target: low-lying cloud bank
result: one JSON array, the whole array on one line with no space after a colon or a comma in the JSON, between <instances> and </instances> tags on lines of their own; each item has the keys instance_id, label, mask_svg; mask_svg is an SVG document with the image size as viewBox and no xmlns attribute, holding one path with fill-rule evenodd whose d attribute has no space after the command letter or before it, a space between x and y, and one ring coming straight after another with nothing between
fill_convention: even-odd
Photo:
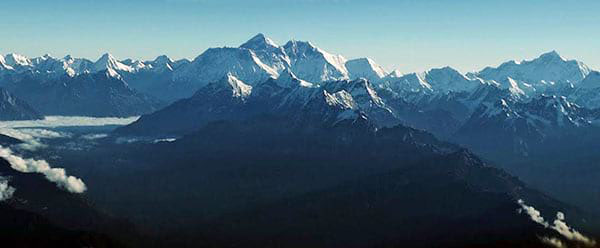
<instances>
[{"instance_id":1,"label":"low-lying cloud bank","mask_svg":"<svg viewBox=\"0 0 600 248\"><path fill-rule=\"evenodd\" d=\"M10 186L9 187L8 181L6 178L0 177L0 202L10 199L13 195L16 189Z\"/></svg>"},{"instance_id":2,"label":"low-lying cloud bank","mask_svg":"<svg viewBox=\"0 0 600 248\"><path fill-rule=\"evenodd\" d=\"M36 128L23 128L19 129L5 128L0 128L0 134L4 135L23 141L23 143L18 145L19 148L31 151L34 151L40 148L44 148L47 146L42 143L40 139L66 138L71 137L71 133L53 131L51 130Z\"/></svg>"},{"instance_id":3,"label":"low-lying cloud bank","mask_svg":"<svg viewBox=\"0 0 600 248\"><path fill-rule=\"evenodd\" d=\"M117 125L126 125L131 123L137 120L139 116L121 118L115 117L94 117L72 116L47 116L42 120L36 120L14 121L0 121L0 128L35 128L46 127L50 128L59 127L86 126L94 126Z\"/></svg>"},{"instance_id":4,"label":"low-lying cloud bank","mask_svg":"<svg viewBox=\"0 0 600 248\"><path fill-rule=\"evenodd\" d=\"M549 222L545 221L540 212L532 206L527 206L523 200L518 200L518 204L522 207L518 211L526 214L535 222L545 227L554 230L560 234L565 238L569 240L581 243L586 246L591 247L595 246L596 241L590 238L585 236L579 232L572 228L568 226L565 220L565 215L561 212L557 212L555 220L550 224ZM542 241L550 245L557 247L566 247L563 242L556 238L552 238L544 237Z\"/></svg>"},{"instance_id":5,"label":"low-lying cloud bank","mask_svg":"<svg viewBox=\"0 0 600 248\"><path fill-rule=\"evenodd\" d=\"M72 193L82 193L86 191L86 185L81 179L71 176L66 176L66 171L62 168L52 168L46 160L25 159L17 155L15 155L11 149L0 146L0 156L8 161L13 169L25 173L42 173L50 181L56 183L59 187L63 188Z\"/></svg>"}]
</instances>

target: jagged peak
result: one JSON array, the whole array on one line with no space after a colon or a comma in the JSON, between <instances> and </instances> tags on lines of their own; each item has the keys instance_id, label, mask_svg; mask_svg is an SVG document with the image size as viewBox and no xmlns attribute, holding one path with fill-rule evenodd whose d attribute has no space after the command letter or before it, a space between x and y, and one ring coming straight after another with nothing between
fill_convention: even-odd
<instances>
[{"instance_id":1,"label":"jagged peak","mask_svg":"<svg viewBox=\"0 0 600 248\"><path fill-rule=\"evenodd\" d=\"M358 107L357 106L351 94L344 90L341 90L336 92L332 94L328 92L325 90L323 90L323 95L324 93L326 103L331 106L337 106L343 109L355 109Z\"/></svg>"},{"instance_id":2,"label":"jagged peak","mask_svg":"<svg viewBox=\"0 0 600 248\"><path fill-rule=\"evenodd\" d=\"M320 53L328 59L333 57L337 57L336 60L340 60L341 57L344 62L347 60L340 55L335 55L331 54L324 50L318 47L310 41L306 41L290 40L282 47L288 52L291 52L292 54L303 53L309 51Z\"/></svg>"},{"instance_id":3,"label":"jagged peak","mask_svg":"<svg viewBox=\"0 0 600 248\"><path fill-rule=\"evenodd\" d=\"M261 33L259 33L249 40L240 46L240 48L245 48L255 50L263 50L271 48L277 48L280 46L272 40Z\"/></svg>"}]
</instances>

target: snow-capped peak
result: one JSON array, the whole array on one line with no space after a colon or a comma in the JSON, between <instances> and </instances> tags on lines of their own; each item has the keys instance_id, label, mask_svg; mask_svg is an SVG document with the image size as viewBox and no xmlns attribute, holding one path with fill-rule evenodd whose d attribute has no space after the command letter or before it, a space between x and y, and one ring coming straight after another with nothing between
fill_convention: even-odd
<instances>
[{"instance_id":1,"label":"snow-capped peak","mask_svg":"<svg viewBox=\"0 0 600 248\"><path fill-rule=\"evenodd\" d=\"M13 53L9 53L11 54L7 54L4 59L5 60L5 64L11 66L11 67L20 66L31 66L31 60L26 57L25 56Z\"/></svg>"},{"instance_id":2,"label":"snow-capped peak","mask_svg":"<svg viewBox=\"0 0 600 248\"><path fill-rule=\"evenodd\" d=\"M469 91L473 89L479 85L481 81L475 80L471 80L456 70L447 66L442 68L436 68L432 69L425 73L425 79L428 84L431 85L434 90L442 92L460 92Z\"/></svg>"},{"instance_id":3,"label":"snow-capped peak","mask_svg":"<svg viewBox=\"0 0 600 248\"><path fill-rule=\"evenodd\" d=\"M350 60L345 63L345 67L347 68L350 78L354 79L359 78L365 78L370 81L375 83L380 81L387 74L383 68L375 63L372 59L368 58L360 58L356 59Z\"/></svg>"},{"instance_id":4,"label":"snow-capped peak","mask_svg":"<svg viewBox=\"0 0 600 248\"><path fill-rule=\"evenodd\" d=\"M277 44L272 40L261 33L260 33L255 36L240 46L240 48L243 48L255 50L266 50L270 49L277 48L280 46Z\"/></svg>"},{"instance_id":5,"label":"snow-capped peak","mask_svg":"<svg viewBox=\"0 0 600 248\"><path fill-rule=\"evenodd\" d=\"M93 68L93 72L98 72L106 70L108 70L111 75L111 76L121 71L124 72L133 72L134 70L133 68L124 64L120 62L116 59L109 53L106 53L103 55L94 63Z\"/></svg>"},{"instance_id":6,"label":"snow-capped peak","mask_svg":"<svg viewBox=\"0 0 600 248\"><path fill-rule=\"evenodd\" d=\"M530 85L535 90L530 92L543 93L549 86L556 85L566 85L570 84L575 85L585 78L589 74L590 70L586 65L581 62L574 60L568 60L562 57L555 51L549 51L532 60L526 60L519 62L512 61L506 62L495 68L489 66L475 75L486 80L494 80L499 83L506 82L508 77L522 84Z\"/></svg>"}]
</instances>

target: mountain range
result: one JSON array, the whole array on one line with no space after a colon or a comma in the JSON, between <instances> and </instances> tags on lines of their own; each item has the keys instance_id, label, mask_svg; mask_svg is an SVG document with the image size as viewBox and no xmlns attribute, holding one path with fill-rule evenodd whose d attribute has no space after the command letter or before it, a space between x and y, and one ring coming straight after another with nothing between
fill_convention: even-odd
<instances>
[{"instance_id":1,"label":"mountain range","mask_svg":"<svg viewBox=\"0 0 600 248\"><path fill-rule=\"evenodd\" d=\"M273 240L272 246L303 240L305 246L319 246L319 231L309 232L309 227L317 226L325 230L334 230L337 238L329 241L338 246L366 243L370 240L388 240L384 245L415 241L409 236L390 240L390 230L403 230L398 223L408 224L413 220L403 215L367 235L357 235L362 229L349 227L372 224L370 217L392 216L396 206L388 203L412 201L430 205L439 195L434 192L446 190L449 202L459 202L447 216L462 216L457 219L443 219L444 225L476 222L495 209L510 210L519 198L525 198L548 210L570 207L549 199L556 198L598 215L600 170L592 166L600 158L596 150L600 143L600 74L580 61L565 59L554 50L531 60L505 62L498 66L464 74L450 67L437 68L413 73L387 72L370 58L349 59L329 53L309 42L293 40L281 45L259 33L238 47L210 48L191 61L160 56L151 61L119 60L107 53L95 61L68 56L58 59L47 55L32 59L16 54L0 55L1 119L39 119L46 115L123 116L141 115L138 120L114 131L113 135L155 139L177 137L175 142L128 146L101 157L132 155L121 163L147 164L146 173L133 189L148 187L146 178L163 179L162 168L151 168L158 163L180 166L169 184L204 189L188 201L189 191L167 194L179 207L158 215L166 222L178 216L176 212L193 212L196 219L218 229L201 231L216 239L202 240L214 246L249 233L258 240L246 239L237 246L266 246L260 240ZM151 209L117 210L140 219L158 218ZM280 167L292 157L315 167L305 166L306 171ZM547 197L500 170L490 168L487 161L518 176L527 183L551 196ZM470 215L462 209L481 202L490 202L485 211ZM150 202L145 195L123 192L128 201ZM278 232L270 223L278 223L304 234ZM452 245L441 229L435 235L441 239L437 246ZM428 207L421 213L431 217L446 208ZM356 223L344 222L344 215L355 216L365 211L369 214L355 219ZM336 215L341 219L321 222L310 217ZM381 190L381 198L371 199L365 192ZM524 236L506 232L529 241L540 238L529 233ZM433 222L423 222L420 230L434 230ZM116 176L126 189L133 179ZM198 223L180 218L174 225ZM457 229L457 236L478 230ZM195 232L178 234L175 228L172 235L197 236ZM509 223L496 222L498 228L508 228ZM412 178L430 178L428 182L416 181ZM331 229L326 225L334 222L340 224ZM416 189L429 189L419 196ZM221 193L211 192L218 184ZM198 173L207 181L198 182ZM311 188L304 185L312 179Z\"/></svg>"}]
</instances>

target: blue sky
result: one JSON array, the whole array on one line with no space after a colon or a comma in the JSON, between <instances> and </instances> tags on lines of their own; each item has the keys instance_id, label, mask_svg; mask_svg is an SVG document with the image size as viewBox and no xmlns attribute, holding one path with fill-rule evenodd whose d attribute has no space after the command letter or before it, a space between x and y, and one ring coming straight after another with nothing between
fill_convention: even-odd
<instances>
[{"instance_id":1,"label":"blue sky","mask_svg":"<svg viewBox=\"0 0 600 248\"><path fill-rule=\"evenodd\" d=\"M465 72L482 69L486 65L496 65L510 59L529 59L549 50L557 50L563 57L579 59L595 69L600 69L600 16L597 11L600 7L600 0L573 0L506 0L502 1L484 0L243 0L99 0L21 0L4 2L0 9L0 53L16 52L29 56L38 56L48 53L59 58L67 54L95 59L107 50L120 59L129 58L151 59L164 53L174 58L194 58L209 47L237 46L260 31L282 45L289 39L307 40L332 53L342 54L347 58L370 57L389 70L396 68L403 72L421 71L429 68L449 65Z\"/></svg>"}]
</instances>

